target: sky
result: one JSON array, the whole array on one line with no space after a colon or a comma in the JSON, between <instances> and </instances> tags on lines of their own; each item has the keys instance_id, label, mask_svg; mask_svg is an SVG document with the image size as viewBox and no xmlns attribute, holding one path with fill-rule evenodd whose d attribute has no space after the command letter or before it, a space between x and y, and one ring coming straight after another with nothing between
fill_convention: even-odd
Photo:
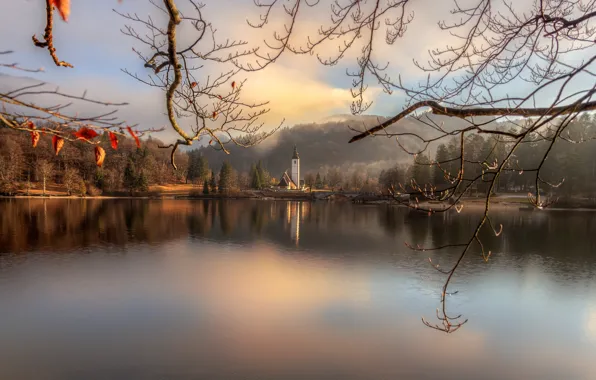
<instances>
[{"instance_id":1,"label":"sky","mask_svg":"<svg viewBox=\"0 0 596 380\"><path fill-rule=\"evenodd\" d=\"M147 53L140 43L122 33L121 29L130 22L116 13L135 13L143 20L150 15L158 25L166 26L168 20L147 0L71 0L71 17L67 23L56 17L54 35L58 56L74 65L73 69L55 67L46 50L32 46L31 35L42 36L45 23L44 1L40 0L0 0L3 4L0 14L0 51L13 50L13 54L1 58L6 63L16 62L28 68L44 67L44 73L25 75L59 86L61 90L77 94L87 90L89 97L115 102L129 102L118 113L128 124L138 124L144 128L158 128L166 126L164 95L160 90L141 83L124 73L123 68L145 77L147 70L133 51L133 47ZM271 112L262 119L269 126L277 126L283 119L288 126L300 123L317 122L331 116L350 113L352 79L345 75L346 68L354 68L357 50L353 50L338 65L331 67L322 66L313 55L286 55L264 71L244 75L248 80L243 93L254 102L269 101ZM452 43L452 38L440 31L437 22L449 14L452 3L448 1L421 0L415 3L415 20L409 27L405 37L390 47L380 43L374 53L379 62L390 61L389 73L394 80L399 73L406 81L414 82L427 77L412 64L414 59L425 62L429 50ZM204 16L216 27L221 38L241 38L249 41L249 46L261 46L264 39L270 40L273 32L282 18L280 13L275 13L271 24L261 31L248 27L246 20L259 21L259 11L252 0L204 0ZM365 98L374 102L367 114L389 116L401 111L406 97L401 93L385 94L377 84L372 83ZM328 15L328 7L324 4L301 19L296 33L298 37L315 35L320 24ZM191 29L183 26L178 34L181 47L194 36ZM189 10L187 0L177 0L180 10ZM2 73L16 75L22 74L0 69ZM336 50L338 45L328 45L327 49ZM203 76L213 74L206 68ZM169 130L162 135L173 136ZM139 26L137 31L144 32Z\"/></svg>"},{"instance_id":2,"label":"sky","mask_svg":"<svg viewBox=\"0 0 596 380\"><path fill-rule=\"evenodd\" d=\"M142 76L148 72L131 48L142 48L140 43L121 33L121 29L130 22L114 12L137 13L142 19L151 14L155 21L165 26L167 22L147 0L71 0L71 16L67 23L55 17L54 39L59 58L74 64L73 70L54 66L46 50L32 46L31 37L34 33L41 38L45 24L45 9L41 0L3 1L0 17L0 35L11 37L1 39L0 50L13 50L13 54L2 59L8 63L16 62L25 67L33 68L44 67L44 73L25 75L59 86L61 90L77 93L87 90L89 97L116 102L126 101L131 104L119 110L119 115L128 122L156 129L165 125L163 94L159 89L147 87L121 71L125 68ZM319 121L333 115L349 113L352 98L350 94L351 80L345 74L345 69L354 64L354 57L347 57L346 62L331 68L321 65L314 56L287 55L264 71L247 75L248 81L244 89L246 96L257 101L270 101L271 112L262 120L274 127L285 119L284 125ZM246 20L258 21L259 13L252 0L205 0L204 13L223 37L250 39L250 44L261 44L264 38L270 39L275 25L261 33L248 26ZM383 95L381 89L372 85L366 97L375 102L368 114L388 115L399 110L402 103L399 94ZM318 25L313 19L305 18L303 34L314 34ZM403 67L405 55L410 63L413 53L405 50L396 56L396 67ZM180 44L192 37L192 30L184 29L181 33ZM3 70L1 72L12 75L24 75L19 72ZM178 1L180 8L185 9L188 1Z\"/></svg>"}]
</instances>

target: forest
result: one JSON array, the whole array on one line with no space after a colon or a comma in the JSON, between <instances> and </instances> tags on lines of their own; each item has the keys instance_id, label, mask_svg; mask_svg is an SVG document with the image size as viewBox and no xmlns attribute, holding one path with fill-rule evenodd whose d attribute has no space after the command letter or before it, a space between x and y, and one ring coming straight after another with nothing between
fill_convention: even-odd
<instances>
[{"instance_id":1,"label":"forest","mask_svg":"<svg viewBox=\"0 0 596 380\"><path fill-rule=\"evenodd\" d=\"M436 145L410 144L419 148L423 153L406 154L403 149L399 149L393 139L369 139L369 145L356 151L337 149L346 145L337 143L351 134L346 121L315 125L300 125L279 131L278 139L263 147L243 149L238 148L229 155L208 146L176 153L177 170L170 163L170 151L158 148L163 142L150 136L141 140L139 148L131 138L121 138L117 151L111 148L107 133L98 137L99 145L110 152L101 168L95 164L93 149L85 142L68 143L56 154L52 147L52 139L42 134L34 146L30 136L7 128L0 128L0 193L4 195L27 194L29 189L43 189L45 184L58 186L68 195L146 195L153 185L191 184L199 194L227 193L249 189L261 189L276 185L290 158L292 144L299 141L301 148L302 174L306 187L315 190L335 190L369 192L432 190L438 191L449 186L459 171L460 139L455 136ZM542 178L553 186L543 191L562 197L592 198L596 190L596 146L594 129L595 115L585 114L572 122L561 139L552 149L542 169ZM501 175L493 191L497 193L526 193L535 189L536 176L532 169L537 166L549 145L548 141L542 141L539 133L528 137L519 147ZM487 137L471 133L465 135L464 178L469 181L480 176L494 164L502 161L511 141L491 135ZM470 193L486 191L483 181L479 181L469 189ZM380 159L389 157L392 148L394 160ZM496 128L515 128L511 125ZM320 130L326 134L321 139Z\"/></svg>"}]
</instances>

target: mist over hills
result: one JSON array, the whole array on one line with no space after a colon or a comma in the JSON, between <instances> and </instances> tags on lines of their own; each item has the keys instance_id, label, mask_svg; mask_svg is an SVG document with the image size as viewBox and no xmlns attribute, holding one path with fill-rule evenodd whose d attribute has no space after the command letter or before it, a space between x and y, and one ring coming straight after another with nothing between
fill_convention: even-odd
<instances>
[{"instance_id":1,"label":"mist over hills","mask_svg":"<svg viewBox=\"0 0 596 380\"><path fill-rule=\"evenodd\" d=\"M399 163L411 162L412 157L401 149L394 138L379 135L348 144L349 139L361 131L385 121L387 117L377 116L364 116L338 115L324 119L319 123L302 124L282 129L260 145L249 148L228 145L229 155L209 147L202 147L198 150L207 158L212 168L219 168L224 160L228 160L238 172L247 172L252 164L260 160L273 176L278 176L289 168L294 146L296 144L301 160L301 171L303 175L309 172L325 171L328 167L338 167L345 170L357 169L379 171ZM434 136L437 132L417 119L410 117L402 120L389 128L389 132L407 132L416 133L426 138ZM449 131L462 126L462 120L442 116L428 115L428 122L433 121ZM400 141L411 151L422 147L421 141L411 137L400 137Z\"/></svg>"}]
</instances>

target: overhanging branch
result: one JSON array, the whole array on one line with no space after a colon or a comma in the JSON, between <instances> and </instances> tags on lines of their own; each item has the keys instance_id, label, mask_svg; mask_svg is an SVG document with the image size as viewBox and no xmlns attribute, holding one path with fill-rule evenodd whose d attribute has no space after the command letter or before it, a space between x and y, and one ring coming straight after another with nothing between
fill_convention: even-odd
<instances>
[{"instance_id":1,"label":"overhanging branch","mask_svg":"<svg viewBox=\"0 0 596 380\"><path fill-rule=\"evenodd\" d=\"M433 114L460 118L490 116L510 116L533 117L562 115L587 111L596 110L596 101L588 102L557 107L543 108L482 108L478 107L466 108L457 108L441 106L437 101L422 101L414 104L390 119L355 136L350 139L349 143L355 142L382 130L406 117L418 109L425 107L430 107Z\"/></svg>"}]
</instances>

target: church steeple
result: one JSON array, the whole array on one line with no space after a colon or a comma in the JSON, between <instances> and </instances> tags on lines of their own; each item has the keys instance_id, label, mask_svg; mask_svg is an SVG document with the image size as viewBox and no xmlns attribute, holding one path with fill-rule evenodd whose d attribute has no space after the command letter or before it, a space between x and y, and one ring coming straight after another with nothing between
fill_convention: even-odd
<instances>
[{"instance_id":1,"label":"church steeple","mask_svg":"<svg viewBox=\"0 0 596 380\"><path fill-rule=\"evenodd\" d=\"M301 184L300 179L300 161L296 146L294 146L294 149L292 158L291 163L292 161L291 178L294 183L295 183L297 188L300 189Z\"/></svg>"}]
</instances>

